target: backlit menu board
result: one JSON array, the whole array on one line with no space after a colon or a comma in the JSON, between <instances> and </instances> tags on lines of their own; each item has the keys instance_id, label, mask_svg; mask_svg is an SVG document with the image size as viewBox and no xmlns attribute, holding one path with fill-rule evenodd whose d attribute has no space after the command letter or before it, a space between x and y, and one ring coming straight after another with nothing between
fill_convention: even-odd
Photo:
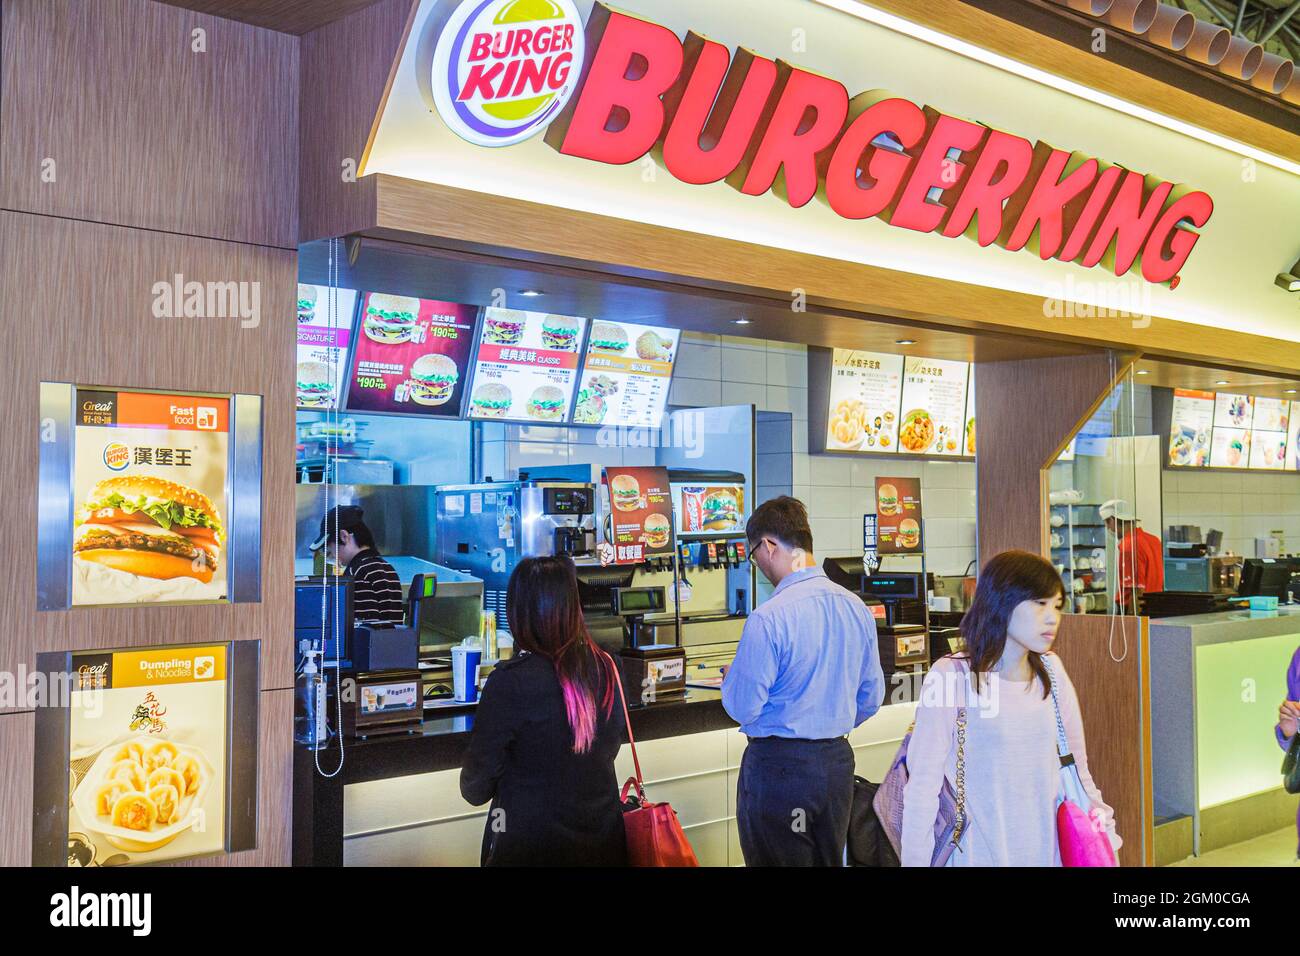
<instances>
[{"instance_id":1,"label":"backlit menu board","mask_svg":"<svg viewBox=\"0 0 1300 956\"><path fill-rule=\"evenodd\" d=\"M467 379L477 307L447 302L373 292L364 296L352 353L346 407L349 411L439 417L459 417Z\"/></svg>"},{"instance_id":2,"label":"backlit menu board","mask_svg":"<svg viewBox=\"0 0 1300 956\"><path fill-rule=\"evenodd\" d=\"M965 433L965 414L968 386L969 363L906 356L904 363L901 411L897 443L899 451L905 453L951 456L964 455Z\"/></svg>"},{"instance_id":3,"label":"backlit menu board","mask_svg":"<svg viewBox=\"0 0 1300 956\"><path fill-rule=\"evenodd\" d=\"M1290 406L1289 425L1288 462L1286 469L1300 471L1300 401L1293 401Z\"/></svg>"},{"instance_id":4,"label":"backlit menu board","mask_svg":"<svg viewBox=\"0 0 1300 956\"><path fill-rule=\"evenodd\" d=\"M354 290L304 284L299 284L297 304L297 408L326 410L337 408L347 367L348 349L358 293Z\"/></svg>"},{"instance_id":5,"label":"backlit menu board","mask_svg":"<svg viewBox=\"0 0 1300 956\"><path fill-rule=\"evenodd\" d=\"M855 350L833 349L829 392L829 409L825 447L830 451L856 451L895 452L897 448L904 361L903 356Z\"/></svg>"},{"instance_id":6,"label":"backlit menu board","mask_svg":"<svg viewBox=\"0 0 1300 956\"><path fill-rule=\"evenodd\" d=\"M1250 446L1250 469L1281 470L1286 467L1289 411L1289 403L1283 400L1257 396L1254 400L1254 415Z\"/></svg>"},{"instance_id":7,"label":"backlit menu board","mask_svg":"<svg viewBox=\"0 0 1300 956\"><path fill-rule=\"evenodd\" d=\"M1251 430L1253 418L1253 400L1251 396L1217 393L1215 401L1215 417L1211 442L1210 465L1217 468L1249 468Z\"/></svg>"},{"instance_id":8,"label":"backlit menu board","mask_svg":"<svg viewBox=\"0 0 1300 956\"><path fill-rule=\"evenodd\" d=\"M1176 389L1173 396L1169 448L1169 464L1178 467L1204 467L1209 463L1216 402L1214 392Z\"/></svg>"},{"instance_id":9,"label":"backlit menu board","mask_svg":"<svg viewBox=\"0 0 1300 956\"><path fill-rule=\"evenodd\" d=\"M68 865L136 865L220 853L226 848L226 800L228 789L228 644L81 652L75 655L69 739Z\"/></svg>"},{"instance_id":10,"label":"backlit menu board","mask_svg":"<svg viewBox=\"0 0 1300 956\"><path fill-rule=\"evenodd\" d=\"M573 424L606 425L659 428L667 398L680 335L680 330L598 320L593 323L584 357L583 368L572 417Z\"/></svg>"},{"instance_id":11,"label":"backlit menu board","mask_svg":"<svg viewBox=\"0 0 1300 956\"><path fill-rule=\"evenodd\" d=\"M73 513L71 602L72 606L214 601L228 597L229 447L230 397L77 388L74 427Z\"/></svg>"},{"instance_id":12,"label":"backlit menu board","mask_svg":"<svg viewBox=\"0 0 1300 956\"><path fill-rule=\"evenodd\" d=\"M964 454L971 457L976 455L976 415L975 392L975 376L973 368L969 371L966 404L966 414L965 430L963 438L964 442Z\"/></svg>"},{"instance_id":13,"label":"backlit menu board","mask_svg":"<svg viewBox=\"0 0 1300 956\"><path fill-rule=\"evenodd\" d=\"M578 369L579 350L586 324L584 318L488 307L485 311L483 330L476 358L473 388L470 399L469 418L557 424L568 420Z\"/></svg>"}]
</instances>

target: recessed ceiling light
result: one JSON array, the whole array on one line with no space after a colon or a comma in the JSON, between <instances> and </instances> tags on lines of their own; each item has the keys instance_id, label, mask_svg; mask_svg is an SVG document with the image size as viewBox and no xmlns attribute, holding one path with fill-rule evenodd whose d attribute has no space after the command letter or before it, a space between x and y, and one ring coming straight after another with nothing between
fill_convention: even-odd
<instances>
[{"instance_id":1,"label":"recessed ceiling light","mask_svg":"<svg viewBox=\"0 0 1300 956\"><path fill-rule=\"evenodd\" d=\"M1150 374L1149 370L1138 370L1135 374L1142 375L1146 375Z\"/></svg>"},{"instance_id":2,"label":"recessed ceiling light","mask_svg":"<svg viewBox=\"0 0 1300 956\"><path fill-rule=\"evenodd\" d=\"M520 295L531 298L534 297L538 297L544 295L543 291L532 289L520 290Z\"/></svg>"},{"instance_id":3,"label":"recessed ceiling light","mask_svg":"<svg viewBox=\"0 0 1300 956\"><path fill-rule=\"evenodd\" d=\"M1215 382L1215 385L1220 386L1226 386L1230 384L1230 382L1226 380L1219 380Z\"/></svg>"},{"instance_id":4,"label":"recessed ceiling light","mask_svg":"<svg viewBox=\"0 0 1300 956\"><path fill-rule=\"evenodd\" d=\"M732 320L734 324L743 326L751 324L749 319L743 317Z\"/></svg>"},{"instance_id":5,"label":"recessed ceiling light","mask_svg":"<svg viewBox=\"0 0 1300 956\"><path fill-rule=\"evenodd\" d=\"M895 341L895 344L905 346L915 345L917 340L909 339L900 339Z\"/></svg>"},{"instance_id":6,"label":"recessed ceiling light","mask_svg":"<svg viewBox=\"0 0 1300 956\"><path fill-rule=\"evenodd\" d=\"M1284 394L1297 394L1297 389L1288 389L1286 390L1285 390Z\"/></svg>"}]
</instances>

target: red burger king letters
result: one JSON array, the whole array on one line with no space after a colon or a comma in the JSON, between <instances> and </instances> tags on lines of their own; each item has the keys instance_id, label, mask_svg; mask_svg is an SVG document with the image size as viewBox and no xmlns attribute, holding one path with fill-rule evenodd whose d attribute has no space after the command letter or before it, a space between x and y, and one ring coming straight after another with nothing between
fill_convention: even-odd
<instances>
[{"instance_id":1,"label":"red burger king letters","mask_svg":"<svg viewBox=\"0 0 1300 956\"><path fill-rule=\"evenodd\" d=\"M1029 248L1041 258L1104 267L1119 277L1136 269L1145 281L1173 286L1214 210L1209 194L1114 164L949 115L878 89L852 96L839 81L742 49L734 51L692 32L683 41L669 28L595 4L586 26L586 56L575 94L546 130L545 142L562 154L610 164L628 164L652 153L676 179L696 185L724 181L747 196L774 192L795 209L817 197L845 220L879 217L894 227L972 238L982 246L997 244L1011 251Z\"/></svg>"}]
</instances>

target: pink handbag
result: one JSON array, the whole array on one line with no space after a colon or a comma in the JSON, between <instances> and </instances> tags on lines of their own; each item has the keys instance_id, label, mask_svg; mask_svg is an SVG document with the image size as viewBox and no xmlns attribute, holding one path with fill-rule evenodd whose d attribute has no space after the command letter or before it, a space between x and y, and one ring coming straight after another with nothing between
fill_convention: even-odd
<instances>
[{"instance_id":1,"label":"pink handbag","mask_svg":"<svg viewBox=\"0 0 1300 956\"><path fill-rule=\"evenodd\" d=\"M1118 863L1108 835L1100 820L1082 808L1091 808L1091 801L1084 788L1066 737L1059 706L1055 677L1050 663L1044 658L1043 663L1049 677L1057 726L1057 750L1061 765L1062 795L1057 808L1057 826L1059 850L1063 867L1117 867Z\"/></svg>"}]
</instances>

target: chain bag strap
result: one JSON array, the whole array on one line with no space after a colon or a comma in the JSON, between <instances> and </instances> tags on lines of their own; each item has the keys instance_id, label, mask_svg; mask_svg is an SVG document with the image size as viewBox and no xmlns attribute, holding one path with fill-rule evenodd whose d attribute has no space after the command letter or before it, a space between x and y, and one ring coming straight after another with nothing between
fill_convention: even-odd
<instances>
[{"instance_id":1,"label":"chain bag strap","mask_svg":"<svg viewBox=\"0 0 1300 956\"><path fill-rule=\"evenodd\" d=\"M960 840L967 826L965 774L965 746L966 742L968 695L970 672L968 668L963 671L962 705L958 710L956 720L956 735L957 739L955 791L956 815L951 843L956 850L961 851Z\"/></svg>"}]
</instances>

